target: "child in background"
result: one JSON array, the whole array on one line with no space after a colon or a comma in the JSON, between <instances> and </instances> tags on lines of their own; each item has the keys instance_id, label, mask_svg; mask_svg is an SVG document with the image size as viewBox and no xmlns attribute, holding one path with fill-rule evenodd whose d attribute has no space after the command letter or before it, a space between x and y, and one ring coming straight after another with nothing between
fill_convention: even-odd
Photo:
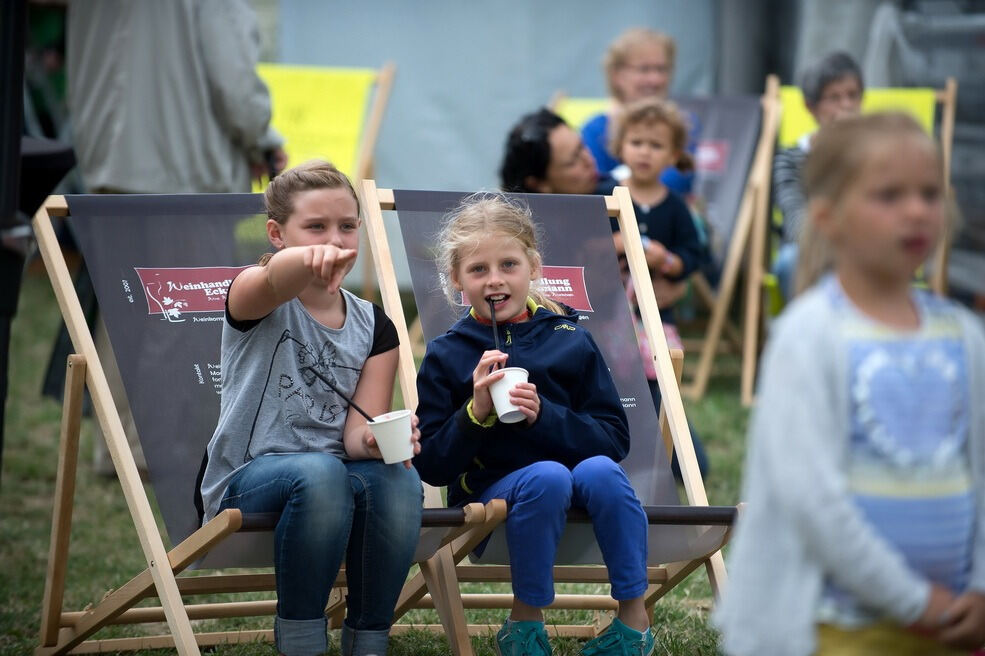
<instances>
[{"instance_id":1,"label":"child in background","mask_svg":"<svg viewBox=\"0 0 985 656\"><path fill-rule=\"evenodd\" d=\"M715 614L727 654L839 655L844 654L967 654L985 644L985 403L985 335L980 322L957 304L911 287L914 272L930 255L946 224L941 160L933 142L912 118L897 114L876 114L837 121L819 130L804 169L809 214L800 246L817 268L804 274L813 285L788 307L773 330L764 358L757 405L751 420L743 496L748 503L732 544L729 587Z\"/></svg>"},{"instance_id":2,"label":"child in background","mask_svg":"<svg viewBox=\"0 0 985 656\"><path fill-rule=\"evenodd\" d=\"M644 99L626 106L615 118L610 147L628 166L631 175L622 183L629 188L648 266L665 326L673 326L673 303L680 298L679 283L699 267L704 251L693 218L685 202L660 180L660 172L671 166L682 171L692 171L693 163L689 154L684 150L687 138L687 128L681 115L673 103L654 99ZM617 252L624 257L625 249L616 219L611 219ZM669 335L679 348L680 340L675 330Z\"/></svg>"},{"instance_id":3,"label":"child in background","mask_svg":"<svg viewBox=\"0 0 985 656\"><path fill-rule=\"evenodd\" d=\"M817 131L802 135L794 146L776 152L773 162L773 201L782 214L781 242L772 269L785 300L792 298L798 254L797 242L807 213L802 181L803 166ZM833 52L807 67L801 75L800 85L806 107L821 128L839 119L856 116L860 113L864 87L861 69L851 56L843 52Z\"/></svg>"},{"instance_id":4,"label":"child in background","mask_svg":"<svg viewBox=\"0 0 985 656\"><path fill-rule=\"evenodd\" d=\"M541 609L554 601L553 565L569 507L584 507L590 515L612 584L611 595L620 603L617 618L608 632L585 645L583 654L651 654L655 644L642 596L646 589L647 522L643 509L619 462L631 448L627 421L617 392L601 353L587 330L578 326L576 312L540 296L530 285L542 275L537 233L528 208L501 195L477 195L467 199L447 218L438 239L439 267L446 275L449 300L463 292L473 307L446 333L430 342L417 379L422 433L421 453L413 460L423 479L432 485L448 485L448 504L504 498L509 508L506 526L514 595L512 612L495 639L501 656L542 656L551 653ZM511 401L522 410L526 420L509 424L499 421L490 397L490 386L504 375L497 370L508 363L529 370L529 380L510 390ZM495 350L489 301L493 302L504 350Z\"/></svg>"},{"instance_id":5,"label":"child in background","mask_svg":"<svg viewBox=\"0 0 985 656\"><path fill-rule=\"evenodd\" d=\"M687 129L683 118L672 102L653 99L643 99L627 106L617 115L613 126L610 148L629 167L630 177L622 183L629 189L667 342L670 348L684 349L675 324L674 305L686 292L686 278L700 266L705 253L692 214L683 200L662 182L660 172L672 167L686 172L692 169L692 159L685 149ZM634 318L646 375L655 407L659 410L660 395L650 348L637 310ZM631 304L637 304L624 260L625 249L617 221L614 217L611 221L615 244L624 268ZM700 440L692 428L692 437L700 470L705 475L708 470L708 460ZM675 475L680 479L679 466L675 457L673 463Z\"/></svg>"},{"instance_id":6,"label":"child in background","mask_svg":"<svg viewBox=\"0 0 985 656\"><path fill-rule=\"evenodd\" d=\"M346 396L373 416L389 411L398 356L396 329L380 308L339 287L356 259L360 206L348 178L327 162L312 161L284 172L271 181L265 193L268 238L278 251L237 275L229 289L221 343L222 385L220 419L210 444L201 489L206 521L225 508L238 508L247 513L280 513L273 540L278 611L274 626L277 649L286 656L320 654L327 649L325 606L342 562L346 558L347 612L342 631L343 656L384 656L397 599L411 564L420 531L422 492L419 476L410 463L385 465L365 417L349 410ZM418 442L417 428L407 439ZM344 396L322 381L327 378Z\"/></svg>"}]
</instances>

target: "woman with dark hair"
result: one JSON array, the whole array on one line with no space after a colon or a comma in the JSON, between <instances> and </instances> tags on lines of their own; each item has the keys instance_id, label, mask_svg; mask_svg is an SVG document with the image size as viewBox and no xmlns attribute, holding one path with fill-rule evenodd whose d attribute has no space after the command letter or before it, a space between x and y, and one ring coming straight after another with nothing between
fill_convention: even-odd
<instances>
[{"instance_id":1,"label":"woman with dark hair","mask_svg":"<svg viewBox=\"0 0 985 656\"><path fill-rule=\"evenodd\" d=\"M600 178L591 155L578 133L559 116L546 107L522 116L509 132L500 171L502 190L509 192L578 194L591 194L597 192Z\"/></svg>"}]
</instances>

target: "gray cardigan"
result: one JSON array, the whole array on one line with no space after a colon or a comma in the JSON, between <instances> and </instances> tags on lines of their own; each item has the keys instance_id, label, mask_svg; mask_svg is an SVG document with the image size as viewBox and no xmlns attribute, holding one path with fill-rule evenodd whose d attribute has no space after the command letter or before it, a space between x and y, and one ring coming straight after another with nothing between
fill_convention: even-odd
<instances>
[{"instance_id":1,"label":"gray cardigan","mask_svg":"<svg viewBox=\"0 0 985 656\"><path fill-rule=\"evenodd\" d=\"M914 622L926 606L930 585L873 531L851 502L844 473L850 417L846 381L847 354L841 337L832 329L834 313L819 284L788 307L775 326L764 355L757 405L751 417L742 498L749 504L737 525L729 560L730 584L712 618L721 632L724 652L737 656L756 654L812 655L815 648L815 615L825 577L901 624ZM969 588L985 592L985 333L979 320L962 307L952 304L962 324L968 363L970 394L968 449L975 487L978 516Z\"/></svg>"}]
</instances>

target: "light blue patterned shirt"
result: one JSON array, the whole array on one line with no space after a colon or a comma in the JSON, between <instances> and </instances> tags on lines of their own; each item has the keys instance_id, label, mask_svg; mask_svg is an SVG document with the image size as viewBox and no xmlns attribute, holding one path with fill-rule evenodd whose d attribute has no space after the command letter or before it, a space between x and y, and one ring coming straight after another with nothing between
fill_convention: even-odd
<instances>
[{"instance_id":1,"label":"light blue patterned shirt","mask_svg":"<svg viewBox=\"0 0 985 656\"><path fill-rule=\"evenodd\" d=\"M904 557L910 567L931 581L959 593L967 587L971 571L976 509L972 476L966 446L969 430L969 382L961 323L936 299L927 294L913 293L921 317L919 330L898 332L863 316L849 301L833 277L825 281L836 313L834 329L842 332L848 351L848 379L851 433L848 448L847 479L852 500L879 536ZM883 618L827 579L819 606L819 620L843 626L858 626Z\"/></svg>"}]
</instances>

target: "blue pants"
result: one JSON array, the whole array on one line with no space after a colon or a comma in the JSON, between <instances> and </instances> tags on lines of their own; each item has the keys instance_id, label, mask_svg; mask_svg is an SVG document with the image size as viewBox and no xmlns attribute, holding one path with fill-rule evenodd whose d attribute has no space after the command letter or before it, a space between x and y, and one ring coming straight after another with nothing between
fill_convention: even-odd
<instances>
[{"instance_id":1,"label":"blue pants","mask_svg":"<svg viewBox=\"0 0 985 656\"><path fill-rule=\"evenodd\" d=\"M506 528L513 592L520 601L535 607L548 606L554 598L553 565L569 507L585 508L592 520L594 532L610 577L612 598L622 601L640 597L646 591L647 521L640 502L621 467L607 456L597 456L582 461L572 470L555 461L542 461L513 472L494 483L480 494L483 504L494 498L504 498L508 505Z\"/></svg>"},{"instance_id":2,"label":"blue pants","mask_svg":"<svg viewBox=\"0 0 985 656\"><path fill-rule=\"evenodd\" d=\"M793 296L795 289L795 278L798 262L799 249L797 243L785 243L779 247L772 267L772 271L777 279L784 301L789 302Z\"/></svg>"},{"instance_id":3,"label":"blue pants","mask_svg":"<svg viewBox=\"0 0 985 656\"><path fill-rule=\"evenodd\" d=\"M277 647L284 654L320 654L327 649L325 606L342 561L346 556L347 596L346 639L359 645L352 653L384 653L396 602L410 567L420 532L422 489L416 469L406 469L402 464L388 465L379 460L344 461L328 453L310 453L264 455L244 466L231 480L219 509L238 508L247 513L280 512L275 532L275 575L278 600L275 627Z\"/></svg>"}]
</instances>

